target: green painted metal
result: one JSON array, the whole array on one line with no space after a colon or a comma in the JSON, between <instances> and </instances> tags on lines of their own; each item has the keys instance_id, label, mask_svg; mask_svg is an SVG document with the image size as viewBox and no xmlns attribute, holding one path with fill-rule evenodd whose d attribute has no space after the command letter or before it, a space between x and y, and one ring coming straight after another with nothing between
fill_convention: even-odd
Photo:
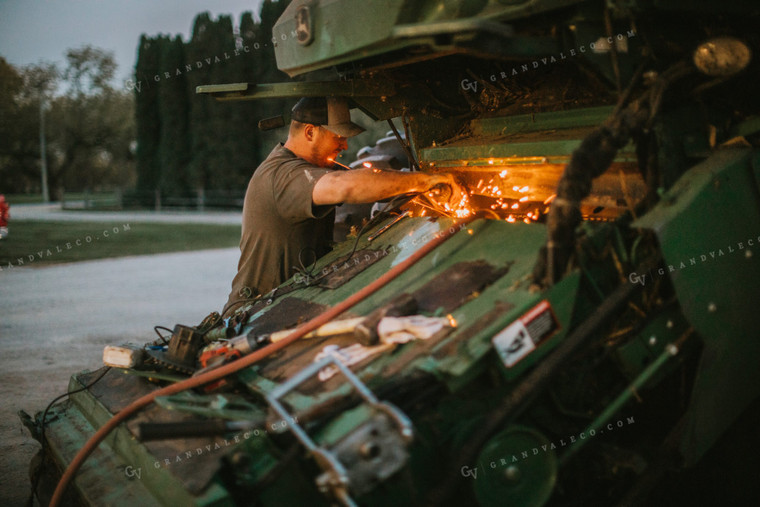
<instances>
[{"instance_id":1,"label":"green painted metal","mask_svg":"<svg viewBox=\"0 0 760 507\"><path fill-rule=\"evenodd\" d=\"M216 506L233 505L228 492L218 484L212 483L200 496L194 496L187 492L180 482L163 466L156 467L157 459L144 446L136 441L129 430L122 426L115 429L87 462L75 481L77 492L88 505L171 505ZM91 436L111 417L111 413L88 390L71 395L71 402L63 405L57 417L50 417L51 422L46 427L49 448L58 463L68 463ZM126 470L128 466L133 473L139 471L140 477L135 485L125 492L120 481L135 480L136 475L128 476ZM69 392L83 387L75 375L71 377Z\"/></svg>"},{"instance_id":2,"label":"green painted metal","mask_svg":"<svg viewBox=\"0 0 760 507\"><path fill-rule=\"evenodd\" d=\"M387 97L395 94L394 86L390 82L374 80L348 80L344 81L265 83L259 84L241 83L214 85L204 85L196 87L196 93L209 95L220 101L258 100L274 98L292 98L324 96L344 96L349 97L360 96Z\"/></svg>"},{"instance_id":3,"label":"green painted metal","mask_svg":"<svg viewBox=\"0 0 760 507\"><path fill-rule=\"evenodd\" d=\"M366 0L362 5L363 17L373 23L357 21L354 10L346 8L345 2L335 1L313 3L308 0L296 0L289 5L273 28L273 41L279 69L293 76L407 48L422 47L441 54L467 50L469 42L481 35L501 38L517 56L546 54L555 51L556 45L549 39L528 39L512 41L513 31L505 22L523 16L556 9L578 3L582 0L525 1L516 5L507 5L491 2L465 0L453 1L431 0ZM300 31L306 26L305 19L310 19L310 43L298 43ZM308 9L308 15L304 17L304 9ZM410 56L408 61L414 61L415 57Z\"/></svg>"},{"instance_id":4,"label":"green painted metal","mask_svg":"<svg viewBox=\"0 0 760 507\"><path fill-rule=\"evenodd\" d=\"M481 118L473 120L470 123L473 135L482 136L524 133L583 127L596 127L607 119L614 110L614 106L600 106L573 110L517 115L494 118Z\"/></svg>"},{"instance_id":5,"label":"green painted metal","mask_svg":"<svg viewBox=\"0 0 760 507\"><path fill-rule=\"evenodd\" d=\"M478 462L480 473L476 479L474 486L479 506L490 507L508 505L517 507L543 505L551 496L556 482L559 465L556 454L552 449L544 450L552 443L543 434L532 428L512 425L504 430L490 440L479 455Z\"/></svg>"},{"instance_id":6,"label":"green painted metal","mask_svg":"<svg viewBox=\"0 0 760 507\"><path fill-rule=\"evenodd\" d=\"M580 438L575 445L570 446L560 457L560 462L563 466L588 443L588 439L592 438L598 433L601 435L604 431L603 426L611 420L634 396L641 389L654 378L669 361L680 352L678 347L672 343L666 346L664 351L648 366L641 373L624 391L607 406L581 434Z\"/></svg>"},{"instance_id":7,"label":"green painted metal","mask_svg":"<svg viewBox=\"0 0 760 507\"><path fill-rule=\"evenodd\" d=\"M760 327L760 314L756 310L756 296L760 281L760 197L751 166L753 151L748 149L724 149L690 170L663 196L659 205L635 223L636 227L652 228L659 238L666 266L650 274L650 278L668 276L673 282L685 315L705 342L705 349L693 392L688 425L684 433L682 449L688 463L695 463L727 427L760 392L760 371L756 367L756 358L760 356L760 342L757 338ZM743 287L739 290L726 280L740 279ZM684 234L684 231L704 231L704 234Z\"/></svg>"},{"instance_id":8,"label":"green painted metal","mask_svg":"<svg viewBox=\"0 0 760 507\"><path fill-rule=\"evenodd\" d=\"M638 334L637 338L626 343L615 350L615 354L619 362L621 370L626 377L632 381L653 361L664 351L667 341L663 337L681 336L690 326L679 309L673 309L657 316ZM658 379L656 375L651 383L656 383Z\"/></svg>"},{"instance_id":9,"label":"green painted metal","mask_svg":"<svg viewBox=\"0 0 760 507\"><path fill-rule=\"evenodd\" d=\"M89 505L108 505L121 506L144 505L160 505L152 492L146 488L148 481L134 481L126 491L121 484L126 478L125 468L133 464L117 455L107 452L101 447L95 451L88 461L83 466L74 483L77 494ZM83 415L88 413L78 410L68 402L52 408L49 414L51 420L46 429L48 451L57 463L68 463L87 440L95 430ZM188 498L183 491L177 490L177 497ZM142 469L146 472L146 477L150 470ZM140 466L133 466L136 471Z\"/></svg>"},{"instance_id":10,"label":"green painted metal","mask_svg":"<svg viewBox=\"0 0 760 507\"><path fill-rule=\"evenodd\" d=\"M612 108L605 106L593 108L484 119L470 121L470 130L482 140L478 143L473 143L468 139L439 146L428 147L419 150L419 158L440 168L451 167L469 167L503 163L532 165L545 164L565 164L569 161L571 153L580 146L581 140L593 130L592 126L603 122L611 114ZM615 162L634 163L636 159L633 143L629 143L616 155Z\"/></svg>"},{"instance_id":11,"label":"green painted metal","mask_svg":"<svg viewBox=\"0 0 760 507\"><path fill-rule=\"evenodd\" d=\"M184 412L210 418L217 418L229 420L252 420L257 419L264 414L260 408L239 396L233 394L219 395L198 395L191 392L184 392L176 395L156 398L155 404L167 409Z\"/></svg>"}]
</instances>

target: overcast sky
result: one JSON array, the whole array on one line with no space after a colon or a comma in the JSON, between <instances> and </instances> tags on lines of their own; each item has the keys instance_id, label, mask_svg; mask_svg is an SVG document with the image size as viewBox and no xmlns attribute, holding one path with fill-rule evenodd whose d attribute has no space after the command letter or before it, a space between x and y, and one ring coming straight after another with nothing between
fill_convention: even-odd
<instances>
[{"instance_id":1,"label":"overcast sky","mask_svg":"<svg viewBox=\"0 0 760 507\"><path fill-rule=\"evenodd\" d=\"M122 83L131 76L136 60L137 45L142 32L152 37L160 33L173 35L180 34L185 42L189 37L195 16L200 12L209 11L214 19L221 14L232 14L233 24L238 25L242 12L251 11L257 20L260 6L263 0L0 0L0 54L13 65L21 66L42 61L63 62L66 49L80 47L87 44L113 51L118 66L115 84Z\"/></svg>"}]
</instances>

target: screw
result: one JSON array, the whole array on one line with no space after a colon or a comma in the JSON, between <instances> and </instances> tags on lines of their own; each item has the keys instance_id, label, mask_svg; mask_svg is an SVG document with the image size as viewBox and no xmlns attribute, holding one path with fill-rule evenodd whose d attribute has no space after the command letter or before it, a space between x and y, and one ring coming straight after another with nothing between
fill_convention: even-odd
<instances>
[{"instance_id":1,"label":"screw","mask_svg":"<svg viewBox=\"0 0 760 507\"><path fill-rule=\"evenodd\" d=\"M716 312L717 308L717 307L714 302L710 302L708 305L708 312L712 313Z\"/></svg>"},{"instance_id":2,"label":"screw","mask_svg":"<svg viewBox=\"0 0 760 507\"><path fill-rule=\"evenodd\" d=\"M649 344L650 346L654 346L657 342L657 340L656 336L652 335L649 339Z\"/></svg>"},{"instance_id":3,"label":"screw","mask_svg":"<svg viewBox=\"0 0 760 507\"><path fill-rule=\"evenodd\" d=\"M672 320L668 320L666 324L666 327L669 329L673 328L673 324Z\"/></svg>"}]
</instances>

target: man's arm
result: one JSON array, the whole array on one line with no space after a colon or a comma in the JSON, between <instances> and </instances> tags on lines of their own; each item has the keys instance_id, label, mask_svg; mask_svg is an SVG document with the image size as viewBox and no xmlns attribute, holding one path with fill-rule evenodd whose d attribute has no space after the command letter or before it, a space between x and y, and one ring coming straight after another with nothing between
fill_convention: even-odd
<instances>
[{"instance_id":1,"label":"man's arm","mask_svg":"<svg viewBox=\"0 0 760 507\"><path fill-rule=\"evenodd\" d=\"M312 200L315 205L331 205L345 203L368 203L386 199L400 194L427 191L438 185L449 185L452 190L452 201L457 202L465 192L450 173L429 174L417 172L379 171L375 169L363 168L347 171L336 171L326 174L319 179L314 187L312 194Z\"/></svg>"}]
</instances>

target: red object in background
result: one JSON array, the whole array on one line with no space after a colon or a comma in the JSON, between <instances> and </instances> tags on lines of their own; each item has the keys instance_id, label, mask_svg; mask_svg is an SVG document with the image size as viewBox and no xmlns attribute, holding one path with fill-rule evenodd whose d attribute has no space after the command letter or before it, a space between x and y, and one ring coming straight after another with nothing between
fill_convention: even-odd
<instances>
[{"instance_id":1,"label":"red object in background","mask_svg":"<svg viewBox=\"0 0 760 507\"><path fill-rule=\"evenodd\" d=\"M10 216L9 210L9 206L5 199L4 195L0 194L0 227L7 227Z\"/></svg>"}]
</instances>

